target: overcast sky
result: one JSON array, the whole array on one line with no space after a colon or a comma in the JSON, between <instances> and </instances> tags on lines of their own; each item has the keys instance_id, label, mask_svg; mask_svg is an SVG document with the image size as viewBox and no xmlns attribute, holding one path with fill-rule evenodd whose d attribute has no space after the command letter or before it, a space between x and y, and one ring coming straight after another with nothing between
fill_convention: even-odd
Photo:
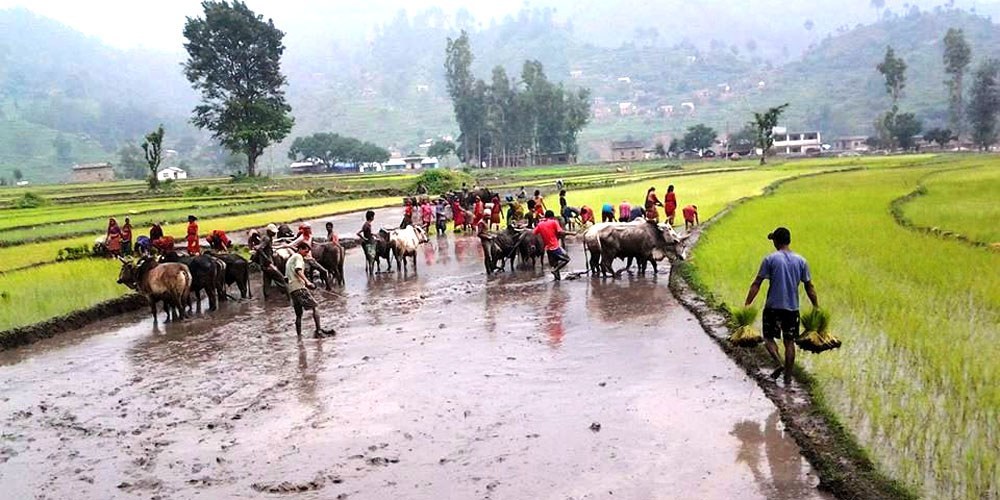
<instances>
[{"instance_id":1,"label":"overcast sky","mask_svg":"<svg viewBox=\"0 0 1000 500\"><path fill-rule=\"evenodd\" d=\"M0 8L23 7L41 15L54 19L116 47L123 48L143 47L171 51L181 51L183 42L182 31L186 16L199 16L202 12L200 0L0 0ZM439 6L448 13L464 7L478 18L500 17L520 9L523 4L518 1L497 1L441 0L425 1L403 0L246 0L247 5L257 13L274 19L277 26L287 32L291 42L325 32L328 38L333 33L349 31L355 36L360 32L370 31L375 25L391 19L402 8L421 10L432 5Z\"/></svg>"}]
</instances>

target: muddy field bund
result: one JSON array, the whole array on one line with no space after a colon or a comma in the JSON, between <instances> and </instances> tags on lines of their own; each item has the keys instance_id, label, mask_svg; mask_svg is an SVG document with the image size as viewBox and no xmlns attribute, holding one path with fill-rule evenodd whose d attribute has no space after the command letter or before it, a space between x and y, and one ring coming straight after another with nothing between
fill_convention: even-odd
<instances>
[{"instance_id":1,"label":"muddy field bund","mask_svg":"<svg viewBox=\"0 0 1000 500\"><path fill-rule=\"evenodd\" d=\"M332 293L316 292L325 327L337 329L334 338L295 340L292 310L283 296L236 302L181 323L154 326L147 310L121 315L34 344L0 353L1 417L0 476L5 498L272 498L295 492L295 498L789 498L828 498L780 420L776 408L671 296L665 274L616 280L577 279L557 283L541 268L486 277L478 238L448 234L419 248L417 273L366 276L360 249L347 250L347 286ZM583 269L583 249L571 242L572 270Z\"/></svg>"}]
</instances>

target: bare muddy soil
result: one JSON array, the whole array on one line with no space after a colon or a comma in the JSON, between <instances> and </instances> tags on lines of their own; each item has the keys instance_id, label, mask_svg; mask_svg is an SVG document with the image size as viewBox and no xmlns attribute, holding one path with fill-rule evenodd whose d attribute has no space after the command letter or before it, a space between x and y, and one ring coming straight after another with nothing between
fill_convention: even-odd
<instances>
[{"instance_id":1,"label":"bare muddy soil","mask_svg":"<svg viewBox=\"0 0 1000 500\"><path fill-rule=\"evenodd\" d=\"M420 247L417 274L365 277L360 251L347 251L347 287L332 294L317 292L325 328L336 328L336 337L295 339L292 310L282 297L225 303L220 311L155 328L146 311L130 313L24 347L0 353L0 478L5 498L352 498L553 498L828 498L814 488L819 481L780 421L776 407L702 330L697 320L670 295L666 275L553 282L548 272L525 270L488 279L483 270L478 239L448 235ZM581 248L571 244L572 268L583 269Z\"/></svg>"}]
</instances>

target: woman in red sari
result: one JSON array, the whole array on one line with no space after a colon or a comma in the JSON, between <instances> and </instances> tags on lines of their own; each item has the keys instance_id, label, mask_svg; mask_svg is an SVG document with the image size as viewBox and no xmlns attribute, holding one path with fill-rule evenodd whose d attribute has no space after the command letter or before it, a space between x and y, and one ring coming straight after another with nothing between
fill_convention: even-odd
<instances>
[{"instance_id":1,"label":"woman in red sari","mask_svg":"<svg viewBox=\"0 0 1000 500\"><path fill-rule=\"evenodd\" d=\"M492 204L491 217L490 222L491 226L496 226L496 230L499 230L501 221L502 208L500 199L498 195L495 195L492 200Z\"/></svg>"},{"instance_id":2,"label":"woman in red sari","mask_svg":"<svg viewBox=\"0 0 1000 500\"><path fill-rule=\"evenodd\" d=\"M122 235L121 230L115 218L109 218L108 227L105 240L105 245L108 253L113 256L117 256L121 254Z\"/></svg>"},{"instance_id":3,"label":"woman in red sari","mask_svg":"<svg viewBox=\"0 0 1000 500\"><path fill-rule=\"evenodd\" d=\"M454 231L458 232L463 229L466 223L465 218L465 213L460 204L457 200L452 202L452 207L454 226Z\"/></svg>"},{"instance_id":4,"label":"woman in red sari","mask_svg":"<svg viewBox=\"0 0 1000 500\"><path fill-rule=\"evenodd\" d=\"M648 222L658 223L659 218L658 213L657 206L662 206L662 205L655 192L655 187L650 187L647 192L645 203L645 217Z\"/></svg>"},{"instance_id":5,"label":"woman in red sari","mask_svg":"<svg viewBox=\"0 0 1000 500\"><path fill-rule=\"evenodd\" d=\"M473 219L472 224L475 228L483 218L484 214L485 206L482 200L479 196L475 196L475 202L473 212Z\"/></svg>"},{"instance_id":6,"label":"woman in red sari","mask_svg":"<svg viewBox=\"0 0 1000 500\"><path fill-rule=\"evenodd\" d=\"M674 191L674 185L669 185L665 197L665 211L668 224L673 226L677 205L676 195Z\"/></svg>"},{"instance_id":7,"label":"woman in red sari","mask_svg":"<svg viewBox=\"0 0 1000 500\"><path fill-rule=\"evenodd\" d=\"M200 254L200 246L198 230L198 225L196 222L197 218L193 215L189 215L188 220L187 235L186 237L188 254L192 256Z\"/></svg>"}]
</instances>

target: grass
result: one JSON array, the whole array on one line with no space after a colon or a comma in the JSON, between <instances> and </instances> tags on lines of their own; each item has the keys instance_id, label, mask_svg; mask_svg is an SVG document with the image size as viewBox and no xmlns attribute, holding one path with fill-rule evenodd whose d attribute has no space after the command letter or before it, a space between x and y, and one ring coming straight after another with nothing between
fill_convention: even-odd
<instances>
[{"instance_id":1,"label":"grass","mask_svg":"<svg viewBox=\"0 0 1000 500\"><path fill-rule=\"evenodd\" d=\"M706 231L692 257L696 279L708 287L718 302L741 304L761 258L772 249L764 235L780 224L792 229L793 248L809 259L821 304L835 316L832 332L845 342L842 349L817 356L801 355L798 360L814 378L825 401L885 469L930 498L984 498L996 494L1000 472L1000 418L1000 379L995 362L1000 353L1000 255L898 226L887 209L892 200L913 191L923 176L941 166L847 172L791 181L771 195L745 203ZM979 160L960 160L952 163L957 167Z\"/></svg>"},{"instance_id":2,"label":"grass","mask_svg":"<svg viewBox=\"0 0 1000 500\"><path fill-rule=\"evenodd\" d=\"M0 274L0 332L10 329L39 322L77 310L93 306L101 302L127 294L129 290L116 282L120 266L116 260L88 259L43 266L24 272Z\"/></svg>"},{"instance_id":3,"label":"grass","mask_svg":"<svg viewBox=\"0 0 1000 500\"><path fill-rule=\"evenodd\" d=\"M961 235L971 240L985 244L1000 243L1000 170L995 159L983 160L983 164L966 170L937 172L927 177L922 184L925 189L924 194L903 205L903 216L915 225L926 228L936 228Z\"/></svg>"}]
</instances>

